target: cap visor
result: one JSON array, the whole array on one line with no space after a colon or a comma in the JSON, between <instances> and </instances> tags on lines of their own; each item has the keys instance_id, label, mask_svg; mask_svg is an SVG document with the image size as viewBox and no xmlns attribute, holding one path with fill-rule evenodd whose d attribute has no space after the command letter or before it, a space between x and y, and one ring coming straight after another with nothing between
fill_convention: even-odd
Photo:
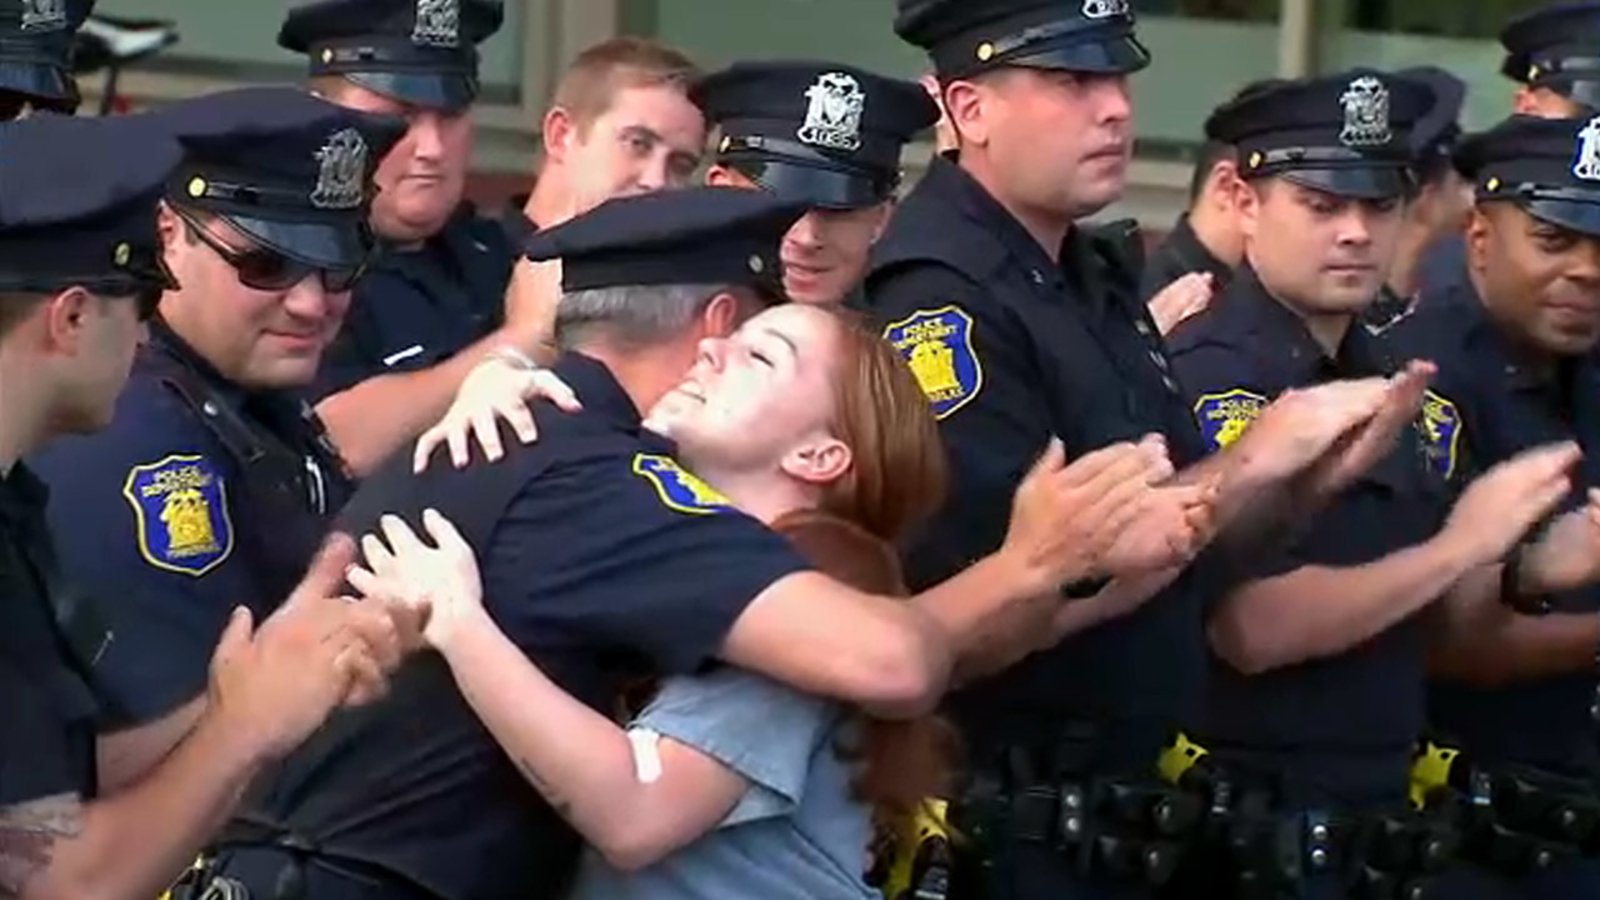
<instances>
[{"instance_id":1,"label":"cap visor","mask_svg":"<svg viewBox=\"0 0 1600 900\"><path fill-rule=\"evenodd\" d=\"M1046 46L1003 60L1004 64L1018 67L1056 69L1097 73L1118 74L1132 73L1146 68L1152 59L1149 52L1131 33L1094 41Z\"/></svg>"},{"instance_id":2,"label":"cap visor","mask_svg":"<svg viewBox=\"0 0 1600 900\"><path fill-rule=\"evenodd\" d=\"M450 111L460 110L471 104L475 96L472 80L466 75L425 72L344 72L345 78L372 91L405 103L431 109Z\"/></svg>"},{"instance_id":3,"label":"cap visor","mask_svg":"<svg viewBox=\"0 0 1600 900\"><path fill-rule=\"evenodd\" d=\"M223 213L221 218L258 243L305 264L326 269L349 269L359 265L368 257L368 243L359 227L353 224L286 222Z\"/></svg>"},{"instance_id":4,"label":"cap visor","mask_svg":"<svg viewBox=\"0 0 1600 900\"><path fill-rule=\"evenodd\" d=\"M1591 236L1600 237L1600 194L1597 194L1593 203L1576 200L1538 199L1525 201L1520 204L1531 216L1554 225Z\"/></svg>"},{"instance_id":5,"label":"cap visor","mask_svg":"<svg viewBox=\"0 0 1600 900\"><path fill-rule=\"evenodd\" d=\"M1375 200L1399 197L1405 193L1407 185L1401 169L1392 167L1374 167L1370 168L1345 168L1299 169L1281 173L1281 177L1306 187L1345 198Z\"/></svg>"},{"instance_id":6,"label":"cap visor","mask_svg":"<svg viewBox=\"0 0 1600 900\"><path fill-rule=\"evenodd\" d=\"M811 207L831 209L857 209L875 205L885 200L874 181L864 175L767 159L763 160L741 160L732 165L770 193L780 198L804 203Z\"/></svg>"},{"instance_id":7,"label":"cap visor","mask_svg":"<svg viewBox=\"0 0 1600 900\"><path fill-rule=\"evenodd\" d=\"M54 107L75 107L80 99L75 84L63 70L47 65L0 60L0 91L7 91L42 100Z\"/></svg>"},{"instance_id":8,"label":"cap visor","mask_svg":"<svg viewBox=\"0 0 1600 900\"><path fill-rule=\"evenodd\" d=\"M1575 102L1587 108L1590 114L1600 110L1600 81L1584 80L1575 80L1567 83L1553 85L1557 92L1563 94Z\"/></svg>"}]
</instances>

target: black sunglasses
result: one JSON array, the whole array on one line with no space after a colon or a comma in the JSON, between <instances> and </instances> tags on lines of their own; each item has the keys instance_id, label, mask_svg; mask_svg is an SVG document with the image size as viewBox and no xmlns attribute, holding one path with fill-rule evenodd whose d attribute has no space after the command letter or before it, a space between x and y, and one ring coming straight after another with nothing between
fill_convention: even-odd
<instances>
[{"instance_id":1,"label":"black sunglasses","mask_svg":"<svg viewBox=\"0 0 1600 900\"><path fill-rule=\"evenodd\" d=\"M224 259L235 271L242 285L261 291L287 291L312 274L319 275L324 289L337 294L350 290L364 273L368 264L367 258L352 267L331 268L316 266L293 259L275 250L257 245L242 250L229 246L188 214L177 211L178 216L202 242Z\"/></svg>"}]
</instances>

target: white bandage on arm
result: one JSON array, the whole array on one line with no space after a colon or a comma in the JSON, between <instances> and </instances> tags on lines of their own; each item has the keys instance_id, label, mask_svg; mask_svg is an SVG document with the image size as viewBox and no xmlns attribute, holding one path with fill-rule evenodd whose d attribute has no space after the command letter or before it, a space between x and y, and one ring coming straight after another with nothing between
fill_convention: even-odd
<instances>
[{"instance_id":1,"label":"white bandage on arm","mask_svg":"<svg viewBox=\"0 0 1600 900\"><path fill-rule=\"evenodd\" d=\"M638 727L629 729L626 733L630 743L634 760L636 777L641 784L654 784L662 775L662 762L660 752L660 744L661 736L656 732L647 728Z\"/></svg>"}]
</instances>

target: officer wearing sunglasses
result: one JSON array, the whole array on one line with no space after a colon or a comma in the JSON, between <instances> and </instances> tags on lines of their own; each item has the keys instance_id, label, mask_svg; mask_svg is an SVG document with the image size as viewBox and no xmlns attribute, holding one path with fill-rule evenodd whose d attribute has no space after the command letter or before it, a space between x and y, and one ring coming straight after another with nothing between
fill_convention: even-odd
<instances>
[{"instance_id":1,"label":"officer wearing sunglasses","mask_svg":"<svg viewBox=\"0 0 1600 900\"><path fill-rule=\"evenodd\" d=\"M260 622L298 582L349 489L344 470L300 392L311 380L349 305L349 292L373 250L366 224L372 167L405 128L400 120L349 111L294 89L262 87L196 98L150 114L151 124L176 137L183 156L167 179L155 224L165 285L110 426L94 435L58 442L32 462L52 493L48 513L64 566L92 596L115 599L106 609L113 635L97 666L128 725L148 722L178 710L203 693L212 649L236 606L248 606Z\"/></svg>"}]
</instances>

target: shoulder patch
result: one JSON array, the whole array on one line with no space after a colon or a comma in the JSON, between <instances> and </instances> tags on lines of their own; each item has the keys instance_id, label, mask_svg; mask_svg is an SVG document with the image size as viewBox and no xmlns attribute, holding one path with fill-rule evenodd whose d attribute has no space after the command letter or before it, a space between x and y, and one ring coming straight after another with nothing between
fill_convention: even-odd
<instances>
[{"instance_id":1,"label":"shoulder patch","mask_svg":"<svg viewBox=\"0 0 1600 900\"><path fill-rule=\"evenodd\" d=\"M171 455L157 462L133 466L126 479L122 493L134 510L140 555L152 566L167 571L201 577L215 569L230 556L234 543L234 531L228 507L225 482L213 464L202 455Z\"/></svg>"},{"instance_id":2,"label":"shoulder patch","mask_svg":"<svg viewBox=\"0 0 1600 900\"><path fill-rule=\"evenodd\" d=\"M973 345L974 320L955 304L934 309L918 310L908 317L886 326L884 337L904 358L931 403L936 418L943 420L975 398L983 386L983 370Z\"/></svg>"},{"instance_id":3,"label":"shoulder patch","mask_svg":"<svg viewBox=\"0 0 1600 900\"><path fill-rule=\"evenodd\" d=\"M663 505L678 512L699 515L711 515L729 510L732 505L730 500L701 479L684 469L674 460L666 456L640 453L635 455L632 466L633 473L643 478L652 485Z\"/></svg>"},{"instance_id":4,"label":"shoulder patch","mask_svg":"<svg viewBox=\"0 0 1600 900\"><path fill-rule=\"evenodd\" d=\"M1455 474L1457 467L1461 428L1459 411L1454 402L1430 389L1425 394L1421 413L1416 423L1422 440L1424 455L1429 469L1447 481Z\"/></svg>"},{"instance_id":5,"label":"shoulder patch","mask_svg":"<svg viewBox=\"0 0 1600 900\"><path fill-rule=\"evenodd\" d=\"M1199 428L1213 452L1221 450L1233 444L1259 416L1268 403L1267 398L1260 394L1240 388L1201 395L1194 406L1194 415Z\"/></svg>"}]
</instances>

